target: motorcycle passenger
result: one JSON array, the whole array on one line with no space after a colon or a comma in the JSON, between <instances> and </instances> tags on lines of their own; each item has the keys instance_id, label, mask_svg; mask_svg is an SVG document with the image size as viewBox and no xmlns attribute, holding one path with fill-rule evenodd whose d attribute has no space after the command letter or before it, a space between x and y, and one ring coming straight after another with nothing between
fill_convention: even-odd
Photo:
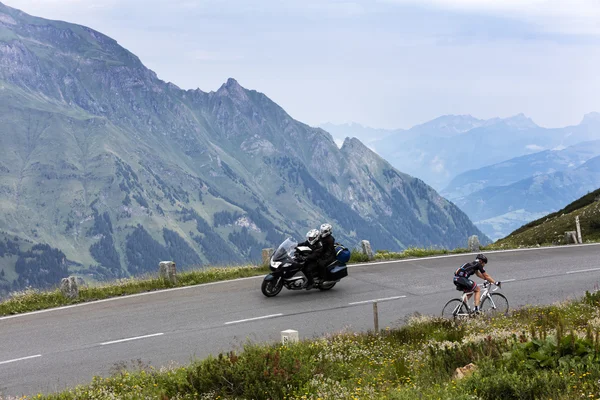
<instances>
[{"instance_id":1,"label":"motorcycle passenger","mask_svg":"<svg viewBox=\"0 0 600 400\"><path fill-rule=\"evenodd\" d=\"M326 267L336 260L335 239L332 234L332 225L328 223L325 223L320 226L320 240L323 249L320 258L318 262L318 267L319 275L321 279L325 279Z\"/></svg>"},{"instance_id":2,"label":"motorcycle passenger","mask_svg":"<svg viewBox=\"0 0 600 400\"><path fill-rule=\"evenodd\" d=\"M305 287L308 290L314 286L313 269L317 265L317 261L321 256L323 248L319 240L320 238L320 233L317 229L312 229L306 233L306 241L299 243L297 247L304 246L309 247L312 251L304 257L305 262L302 270L306 277L307 277L307 281Z\"/></svg>"},{"instance_id":3,"label":"motorcycle passenger","mask_svg":"<svg viewBox=\"0 0 600 400\"><path fill-rule=\"evenodd\" d=\"M500 282L496 282L483 268L487 264L488 260L486 256L482 254L478 254L473 262L463 264L460 268L455 271L455 275L453 279L453 282L457 289L466 292L474 291L475 297L474 301L475 307L475 312L479 313L480 295L480 289L476 283L469 279L471 275L476 274L480 278L497 285L500 285ZM470 298L471 294L467 296Z\"/></svg>"}]
</instances>

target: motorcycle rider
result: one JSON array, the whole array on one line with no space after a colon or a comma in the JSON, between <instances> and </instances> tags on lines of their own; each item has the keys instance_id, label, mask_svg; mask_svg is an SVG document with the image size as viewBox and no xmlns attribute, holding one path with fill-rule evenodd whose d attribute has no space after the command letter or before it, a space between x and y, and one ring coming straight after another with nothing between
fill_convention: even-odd
<instances>
[{"instance_id":1,"label":"motorcycle rider","mask_svg":"<svg viewBox=\"0 0 600 400\"><path fill-rule=\"evenodd\" d=\"M305 287L307 290L311 289L314 285L313 270L315 265L317 265L317 260L322 256L323 247L320 241L320 232L316 229L312 229L306 233L306 238L307 240L303 242L298 244L297 248L303 246L309 247L312 251L306 255L301 255L305 261L302 271L305 275L307 277L307 281Z\"/></svg>"},{"instance_id":2,"label":"motorcycle rider","mask_svg":"<svg viewBox=\"0 0 600 400\"><path fill-rule=\"evenodd\" d=\"M321 279L325 279L326 267L330 264L336 259L335 240L332 234L332 225L328 223L323 223L320 227L320 241L322 245L322 249L321 256L318 262L318 269L319 275Z\"/></svg>"}]
</instances>

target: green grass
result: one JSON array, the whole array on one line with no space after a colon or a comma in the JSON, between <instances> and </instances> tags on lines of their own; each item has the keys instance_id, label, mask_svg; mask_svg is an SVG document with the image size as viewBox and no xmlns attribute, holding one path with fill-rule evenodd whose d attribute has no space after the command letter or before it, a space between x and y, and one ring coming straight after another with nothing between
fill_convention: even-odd
<instances>
[{"instance_id":1,"label":"green grass","mask_svg":"<svg viewBox=\"0 0 600 400\"><path fill-rule=\"evenodd\" d=\"M600 398L600 293L587 294L583 299L542 307L529 307L514 311L508 316L472 318L458 323L440 318L414 315L403 326L365 333L342 332L290 345L247 343L242 351L221 354L181 366L174 365L158 369L138 363L116 365L112 376L105 378L96 377L90 384L54 394L39 396L45 399L65 400L70 399L323 399L548 399ZM473 362L478 367L473 375L460 380L452 378L454 370Z\"/></svg>"},{"instance_id":2,"label":"green grass","mask_svg":"<svg viewBox=\"0 0 600 400\"><path fill-rule=\"evenodd\" d=\"M452 249L454 250L430 248L426 249L422 248L411 247L401 252L392 252L384 250L377 250L374 255L374 261L397 260L412 258L419 258L439 255L456 254L469 253L470 250L463 248ZM350 262L362 263L370 261L366 255L360 251L356 250L353 250L351 256ZM487 247L482 247L481 252L489 248Z\"/></svg>"},{"instance_id":3,"label":"green grass","mask_svg":"<svg viewBox=\"0 0 600 400\"><path fill-rule=\"evenodd\" d=\"M470 250L463 248L458 248L453 250L441 249L437 249L431 248L429 249L417 248L412 247L407 249L402 252L392 252L380 250L375 254L375 260L393 260L409 258L415 258L432 256L439 255L454 254L469 253Z\"/></svg>"}]
</instances>

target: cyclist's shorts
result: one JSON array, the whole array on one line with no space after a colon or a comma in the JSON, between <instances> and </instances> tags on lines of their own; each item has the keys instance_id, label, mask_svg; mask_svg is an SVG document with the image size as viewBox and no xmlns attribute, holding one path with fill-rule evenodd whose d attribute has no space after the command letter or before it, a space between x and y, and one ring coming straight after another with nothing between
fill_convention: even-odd
<instances>
[{"instance_id":1,"label":"cyclist's shorts","mask_svg":"<svg viewBox=\"0 0 600 400\"><path fill-rule=\"evenodd\" d=\"M453 282L455 285L457 290L460 290L465 292L472 291L474 290L477 285L475 282L467 278L463 277L455 276L453 280Z\"/></svg>"}]
</instances>

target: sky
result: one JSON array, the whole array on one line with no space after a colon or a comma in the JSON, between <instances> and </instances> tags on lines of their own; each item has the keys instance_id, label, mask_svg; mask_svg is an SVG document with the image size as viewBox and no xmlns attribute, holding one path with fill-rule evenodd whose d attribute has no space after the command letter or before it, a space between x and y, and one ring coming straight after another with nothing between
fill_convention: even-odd
<instances>
[{"instance_id":1,"label":"sky","mask_svg":"<svg viewBox=\"0 0 600 400\"><path fill-rule=\"evenodd\" d=\"M522 112L544 127L559 127L578 124L586 113L600 110L600 0L196 0L0 0L7 5L39 17L62 20L88 26L110 36L136 55L163 80L172 82L183 89L216 90L231 76L243 86L266 94L296 119L314 126L327 122L338 123L356 122L371 127L392 129L407 128L445 114L469 114L479 118L508 117Z\"/></svg>"}]
</instances>

